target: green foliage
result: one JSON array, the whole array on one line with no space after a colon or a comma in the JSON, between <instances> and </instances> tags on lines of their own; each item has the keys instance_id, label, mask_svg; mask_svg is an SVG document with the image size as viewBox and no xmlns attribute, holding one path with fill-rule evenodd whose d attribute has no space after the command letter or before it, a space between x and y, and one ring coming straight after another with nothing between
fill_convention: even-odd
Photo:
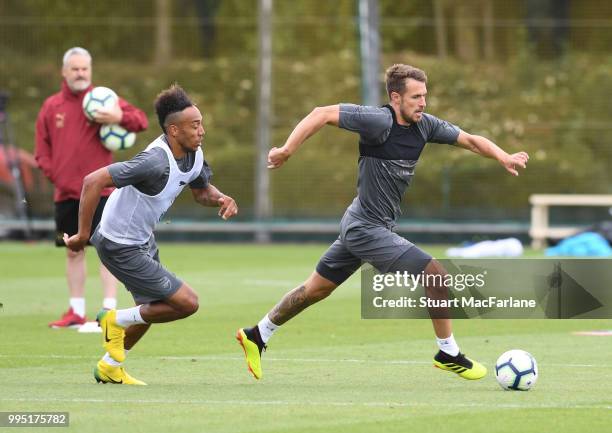
<instances>
[{"instance_id":1,"label":"green foliage","mask_svg":"<svg viewBox=\"0 0 612 433\"><path fill-rule=\"evenodd\" d=\"M358 50L356 22L354 18L356 14L356 2L352 0L340 0L331 2L313 1L302 2L286 1L279 1L274 3L273 31L277 34L283 35L274 39L274 48L277 55L284 59L308 59L324 53L332 53L344 50Z\"/></svg>"},{"instance_id":2,"label":"green foliage","mask_svg":"<svg viewBox=\"0 0 612 433\"><path fill-rule=\"evenodd\" d=\"M506 208L509 217L525 216L528 195L534 192L560 192L609 193L611 182L609 170L612 153L604 138L612 110L603 95L612 93L612 78L609 74L611 59L601 59L596 67L589 56L570 56L562 63L539 63L529 58L529 67L517 61L506 65L462 64L404 52L385 56L385 62L412 62L429 72L429 112L457 124L466 131L490 137L509 152L525 150L532 154L528 169L518 179L507 175L496 162L477 157L466 151L442 145L429 145L424 152L406 202L407 215L419 216L427 209L430 215L453 218L460 207ZM150 65L117 61L97 62L94 67L95 82L114 88L119 94L148 112L151 127L138 138L139 148L116 155L121 159L131 156L160 133L152 108L152 101L160 90L176 80L190 91L204 112L206 129L205 152L215 172L215 182L240 200L248 217L253 201L254 148L256 117L256 65L254 61L232 58L216 58L210 61L176 61L152 74ZM271 173L275 214L279 216L338 216L354 196L356 179L357 137L348 132L325 128L305 145L282 169ZM295 60L278 59L275 64L273 145L281 145L297 122L316 106L344 102L359 102L358 60L352 51L347 50L331 55ZM57 90L60 77L55 66L25 58L16 58L1 78L13 95L9 107L19 146L32 149L35 117L43 98ZM18 73L26 67L31 71L25 84Z\"/></svg>"},{"instance_id":3,"label":"green foliage","mask_svg":"<svg viewBox=\"0 0 612 433\"><path fill-rule=\"evenodd\" d=\"M612 93L612 56L586 51L595 39L609 40L611 32L591 27L572 34L570 50L562 59L544 62L526 42L526 32L520 24L523 11L508 2L493 0L495 18L513 20L516 25L495 27L496 62L477 61L470 63L436 59L432 5L426 2L380 0L383 55L381 69L392 63L404 62L424 68L429 74L428 111L469 131L489 137L510 152L525 150L531 154L528 170L513 179L497 163L445 145L427 146L404 204L407 217L465 218L526 218L529 193L561 192L610 193L612 149L606 141L612 109L607 97ZM59 90L61 55L71 45L84 45L94 56L94 83L114 88L122 97L147 111L151 127L139 135L137 148L116 155L119 160L130 157L160 133L152 107L156 94L176 80L192 94L203 111L206 129L205 152L215 172L214 182L240 201L242 218L252 216L257 100L257 2L253 0L225 0L217 4L217 14L207 23L215 25L214 39L204 40L194 1L170 1L172 56L163 65L155 65L155 1L116 2L26 0L0 3L0 57L0 87L11 91L9 111L19 147L33 150L34 121L44 98ZM314 106L361 101L356 1L348 0L335 2L313 1L274 2L274 35L272 144L281 146L293 128ZM357 150L356 135L326 127L316 135L280 170L270 173L275 217L338 217L355 194ZM573 6L574 18L595 18L588 1ZM184 195L173 212L177 215L191 214ZM453 8L445 1L446 24L453 27ZM203 58L203 47L212 44L214 56Z\"/></svg>"}]
</instances>

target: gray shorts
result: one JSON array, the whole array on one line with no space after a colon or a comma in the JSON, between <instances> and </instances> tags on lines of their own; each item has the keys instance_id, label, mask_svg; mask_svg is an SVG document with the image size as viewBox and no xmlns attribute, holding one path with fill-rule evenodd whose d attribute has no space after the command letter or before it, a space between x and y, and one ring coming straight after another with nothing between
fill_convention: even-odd
<instances>
[{"instance_id":1,"label":"gray shorts","mask_svg":"<svg viewBox=\"0 0 612 433\"><path fill-rule=\"evenodd\" d=\"M174 294L183 283L172 273L167 270L159 261L159 251L153 235L147 244L141 245L125 245L116 243L104 237L96 230L90 241L95 247L101 261L117 279L123 283L134 299L137 304L142 304L165 299Z\"/></svg>"},{"instance_id":2,"label":"gray shorts","mask_svg":"<svg viewBox=\"0 0 612 433\"><path fill-rule=\"evenodd\" d=\"M364 262L369 263L382 273L402 271L417 274L423 271L432 258L431 256L404 238L395 233L386 227L369 223L353 218L347 213L342 220L340 234L338 238L321 257L316 269L320 275L336 284L340 285L362 266Z\"/></svg>"}]
</instances>

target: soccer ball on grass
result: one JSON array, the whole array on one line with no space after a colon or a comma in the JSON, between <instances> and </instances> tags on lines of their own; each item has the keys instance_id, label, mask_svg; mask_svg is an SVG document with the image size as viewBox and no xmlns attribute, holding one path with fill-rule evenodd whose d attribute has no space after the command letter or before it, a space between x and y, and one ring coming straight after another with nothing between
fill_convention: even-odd
<instances>
[{"instance_id":1,"label":"soccer ball on grass","mask_svg":"<svg viewBox=\"0 0 612 433\"><path fill-rule=\"evenodd\" d=\"M495 372L496 378L501 387L506 390L515 390L526 391L533 387L537 380L538 376L538 368L535 358L527 352L522 350L511 350L502 354L498 359L495 366Z\"/></svg>"}]
</instances>

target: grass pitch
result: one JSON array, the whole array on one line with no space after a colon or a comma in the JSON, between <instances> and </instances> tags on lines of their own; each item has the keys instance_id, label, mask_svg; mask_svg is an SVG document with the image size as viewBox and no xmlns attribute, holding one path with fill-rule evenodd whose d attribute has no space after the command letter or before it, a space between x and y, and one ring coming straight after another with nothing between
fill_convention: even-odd
<instances>
[{"instance_id":1,"label":"grass pitch","mask_svg":"<svg viewBox=\"0 0 612 433\"><path fill-rule=\"evenodd\" d=\"M236 328L256 323L283 294L308 276L326 245L271 245L161 244L161 261L199 292L201 307L195 316L170 324L155 325L128 357L125 368L134 376L150 384L146 387L97 385L91 372L102 351L100 334L79 334L73 330L51 330L46 325L66 309L67 296L63 274L64 252L47 244L1 243L0 252L0 346L0 411L70 411L70 431L81 432L395 432L542 432L609 431L612 420L612 363L612 337L578 337L572 331L612 328L612 320L475 320L455 321L455 334L462 349L491 368L499 354L514 347L530 351L539 362L540 376L535 388L527 393L502 391L491 373L483 380L470 382L433 368L430 360L437 349L429 320L360 320L359 275L353 277L326 300L301 314L277 332L263 358L264 378L256 382L247 371L241 349L234 339ZM94 317L102 298L94 250L88 252L87 306L89 318ZM129 294L120 287L119 307L131 306ZM442 248L424 248L441 258ZM44 428L19 430L41 432Z\"/></svg>"}]
</instances>

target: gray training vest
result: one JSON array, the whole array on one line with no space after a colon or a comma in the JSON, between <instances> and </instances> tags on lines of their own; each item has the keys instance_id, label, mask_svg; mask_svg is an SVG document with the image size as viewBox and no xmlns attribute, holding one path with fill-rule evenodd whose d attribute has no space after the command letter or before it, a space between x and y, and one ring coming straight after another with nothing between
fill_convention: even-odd
<instances>
[{"instance_id":1,"label":"gray training vest","mask_svg":"<svg viewBox=\"0 0 612 433\"><path fill-rule=\"evenodd\" d=\"M203 154L201 149L197 149L195 162L190 172L183 172L179 169L169 146L159 137L146 148L145 152L157 147L164 149L167 155L170 169L167 182L163 190L155 196L146 195L131 185L116 189L109 197L104 209L99 226L99 231L102 236L116 243L127 245L141 245L147 243L151 236L156 223L160 221L163 216L186 185L198 177L203 167Z\"/></svg>"}]
</instances>

